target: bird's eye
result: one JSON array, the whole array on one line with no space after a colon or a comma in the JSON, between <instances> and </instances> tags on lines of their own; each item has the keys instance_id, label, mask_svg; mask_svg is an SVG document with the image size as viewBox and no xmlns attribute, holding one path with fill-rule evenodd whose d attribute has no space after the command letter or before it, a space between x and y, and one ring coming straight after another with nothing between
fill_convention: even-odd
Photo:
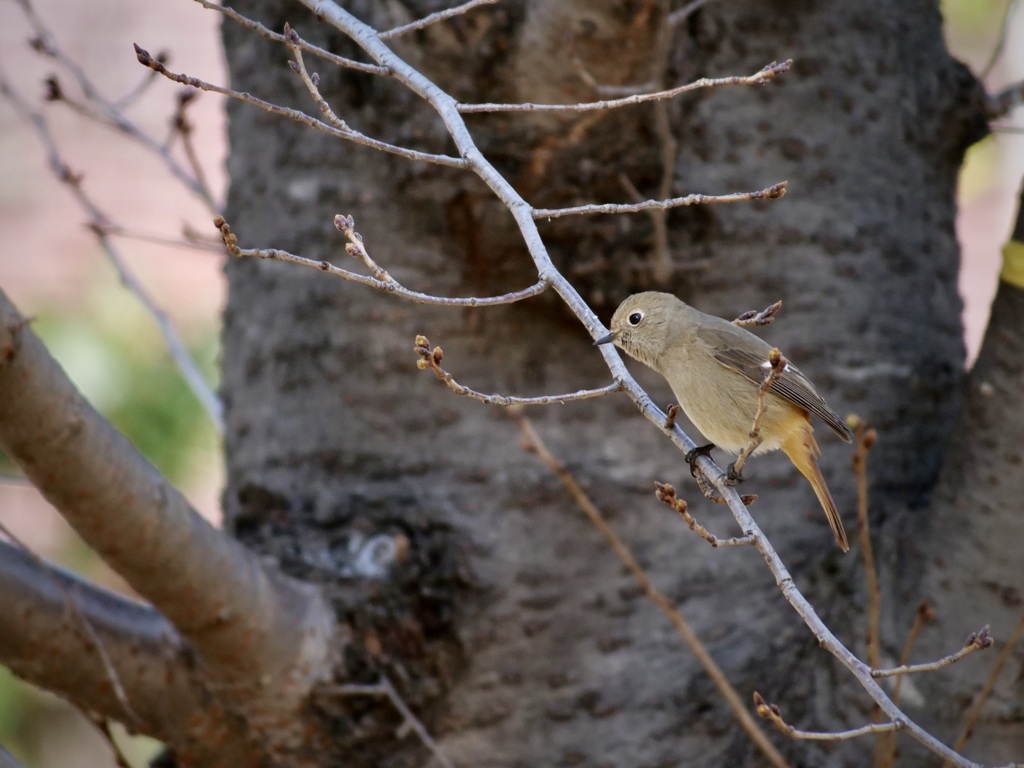
<instances>
[{"instance_id":1,"label":"bird's eye","mask_svg":"<svg viewBox=\"0 0 1024 768\"><path fill-rule=\"evenodd\" d=\"M643 320L644 314L638 311L631 313L628 317L628 321L631 326L636 326Z\"/></svg>"}]
</instances>

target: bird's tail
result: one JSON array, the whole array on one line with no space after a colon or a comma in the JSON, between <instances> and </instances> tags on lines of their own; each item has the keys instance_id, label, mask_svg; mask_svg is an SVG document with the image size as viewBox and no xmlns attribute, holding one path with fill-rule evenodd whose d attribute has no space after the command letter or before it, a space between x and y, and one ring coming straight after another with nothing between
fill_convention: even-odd
<instances>
[{"instance_id":1,"label":"bird's tail","mask_svg":"<svg viewBox=\"0 0 1024 768\"><path fill-rule=\"evenodd\" d=\"M849 549L849 543L837 509L818 466L819 449L810 428L793 433L782 445L782 450L811 485L831 527L836 541L841 550L846 553Z\"/></svg>"}]
</instances>

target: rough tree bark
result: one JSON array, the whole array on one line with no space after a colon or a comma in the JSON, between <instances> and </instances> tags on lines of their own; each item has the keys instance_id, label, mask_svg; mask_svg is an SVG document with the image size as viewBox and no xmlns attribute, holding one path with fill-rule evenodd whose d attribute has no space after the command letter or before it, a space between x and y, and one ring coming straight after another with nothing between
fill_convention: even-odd
<instances>
[{"instance_id":1,"label":"rough tree bark","mask_svg":"<svg viewBox=\"0 0 1024 768\"><path fill-rule=\"evenodd\" d=\"M476 389L518 394L561 392L606 383L607 373L583 332L549 296L508 308L454 310L414 306L286 265L242 260L229 264L230 298L225 316L224 369L229 477L223 503L230 526L245 543L277 559L290 574L325 585L353 636L339 680L373 681L386 670L458 765L743 765L760 760L699 668L544 469L521 451L516 428L502 412L459 399L416 370L410 346L417 332L444 346L447 366ZM669 37L665 5L653 2L535 2L485 9L394 42L397 51L461 100L575 101L595 98L580 69L602 85L675 84L703 75L750 74L772 60L794 57L794 70L771 87L688 95L666 109L679 152L672 166L673 194L754 189L787 177L791 192L782 203L686 209L668 214L674 268L668 281L655 281L649 220L642 216L559 220L542 229L553 255L600 312L640 287L675 291L703 309L729 315L782 298L783 316L769 335L815 380L839 412L857 411L882 433L872 460L873 519L888 539L883 553L891 567L934 554L915 543L960 402L963 360L953 216L957 171L965 148L982 134L981 92L968 72L946 53L935 3L711 3ZM528 285L535 277L509 215L473 177L330 141L232 104L229 219L245 245L283 247L314 258L346 259L331 217L351 213L374 256L408 286L444 295L488 295ZM675 598L744 697L758 688L804 728L840 729L870 720L870 704L814 645L752 552L710 550L653 500L652 479L680 482L705 523L729 532L728 520L697 500L679 456L623 397L536 411L537 426L598 500L662 588ZM653 107L594 114L486 116L470 122L481 147L535 205L544 206L628 200L623 175L648 198L663 176L659 131ZM784 462L763 458L750 467L761 502L753 509L808 592L845 641L857 648L865 626L859 563L835 551L809 489ZM348 121L370 135L435 152L450 148L435 116L394 82L321 68L321 88ZM395 717L375 701L320 700L338 735L323 764L422 765L423 746L394 738ZM303 103L282 51L228 23L224 38L234 87L285 103ZM352 45L317 27L290 2L262 2L241 7L277 30L288 20L305 36L354 55ZM863 765L870 744L810 745L778 741L802 765ZM352 2L350 11L382 29L435 10L435 3ZM846 449L826 439L823 464L840 505L851 521L853 484ZM368 541L396 543L394 567L375 577L361 565ZM908 587L891 606L890 631L909 624ZM658 400L669 402L667 388L640 371ZM943 638L951 651L972 625ZM889 632L886 639L894 657L903 636Z\"/></svg>"}]
</instances>

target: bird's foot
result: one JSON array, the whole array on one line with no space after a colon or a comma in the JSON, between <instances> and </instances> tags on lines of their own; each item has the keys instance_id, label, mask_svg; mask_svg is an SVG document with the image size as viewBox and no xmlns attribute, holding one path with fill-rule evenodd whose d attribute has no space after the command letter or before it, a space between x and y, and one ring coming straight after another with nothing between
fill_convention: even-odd
<instances>
[{"instance_id":1,"label":"bird's foot","mask_svg":"<svg viewBox=\"0 0 1024 768\"><path fill-rule=\"evenodd\" d=\"M735 462L728 465L726 476L726 482L731 485L736 485L746 480L741 471L736 470L736 464Z\"/></svg>"},{"instance_id":2,"label":"bird's foot","mask_svg":"<svg viewBox=\"0 0 1024 768\"><path fill-rule=\"evenodd\" d=\"M707 445L697 447L689 451L685 454L684 459L689 466L690 466L691 476L696 476L695 460L701 456L709 456L711 452L716 446L713 444L705 444Z\"/></svg>"}]
</instances>

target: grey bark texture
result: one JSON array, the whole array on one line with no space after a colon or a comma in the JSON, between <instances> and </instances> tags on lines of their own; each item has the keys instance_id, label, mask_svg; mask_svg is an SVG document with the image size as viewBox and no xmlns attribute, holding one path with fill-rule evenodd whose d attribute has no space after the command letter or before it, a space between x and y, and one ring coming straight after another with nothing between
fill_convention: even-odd
<instances>
[{"instance_id":1,"label":"grey bark texture","mask_svg":"<svg viewBox=\"0 0 1024 768\"><path fill-rule=\"evenodd\" d=\"M711 766L760 764L760 757L662 616L640 593L549 472L522 451L516 426L502 411L458 398L416 367L412 338L420 332L445 348L445 365L474 389L528 396L607 384L607 371L582 330L550 295L502 309L421 307L286 264L231 261L223 346L228 475L223 508L233 532L297 577L319 583L335 598L349 643L338 682L373 682L385 671L458 766ZM753 73L772 60L795 58L794 70L764 89L723 89L682 97L666 108L678 150L671 194L741 192L788 178L790 193L780 202L682 209L667 215L675 269L668 282L652 282L650 220L643 216L558 219L541 229L556 261L604 317L628 293L651 288L673 291L699 308L729 317L783 298L782 316L766 335L809 375L839 413L856 412L876 426L882 438L872 456L872 513L888 572L925 578L945 535L924 512L960 406L964 355L957 288L954 192L963 151L984 132L980 88L944 48L939 12L932 2L711 2L670 36L665 30L666 6L651 2L537 2L490 7L394 42L396 50L460 100L574 101L599 98L578 71L607 86ZM730 518L700 498L677 451L621 397L532 411L539 429L687 617L745 699L758 689L802 729L844 729L871 720L870 702L811 640L752 551L710 549L653 498L652 480L675 482L708 527L731 536ZM229 106L231 186L227 217L245 247L277 247L346 265L342 239L330 223L336 213L352 214L374 258L410 288L446 295L489 295L529 285L536 277L508 214L470 174L423 165L330 140L235 104ZM481 148L537 207L630 200L621 178L652 197L663 173L654 109L648 106L605 113L479 116L470 123ZM862 650L865 600L857 555L840 556L809 488L783 460L755 459L746 491L762 496L753 509L805 591L845 642ZM319 65L322 91L343 118L368 135L430 151L451 150L438 119L397 83ZM397 718L380 700L324 697L315 704L338 738L323 753L323 765L412 766L429 762L422 744L394 737ZM283 51L227 23L223 31L233 86L279 102L306 105ZM354 56L354 49L287 2L264 2L238 7L277 30L288 20L304 36ZM865 739L837 746L793 742L775 738L798 765L862 766L873 746ZM822 468L851 529L855 502L848 449L826 436ZM897 656L921 581L888 582L888 651ZM436 9L437 4L359 1L345 7L382 30ZM1004 733L971 746L979 759L1004 754ZM658 402L671 400L664 382L638 369ZM384 568L369 567L371 548L383 544ZM903 765L927 764L908 744ZM954 650L970 625L945 638Z\"/></svg>"}]
</instances>

